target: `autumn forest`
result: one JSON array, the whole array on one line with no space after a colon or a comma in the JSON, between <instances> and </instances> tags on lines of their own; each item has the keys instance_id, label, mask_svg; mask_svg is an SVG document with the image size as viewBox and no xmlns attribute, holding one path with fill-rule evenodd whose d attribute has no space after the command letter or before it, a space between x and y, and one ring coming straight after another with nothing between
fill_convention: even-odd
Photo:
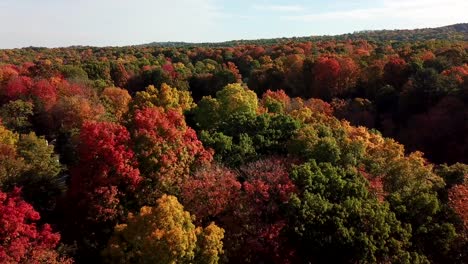
<instances>
[{"instance_id":1,"label":"autumn forest","mask_svg":"<svg viewBox=\"0 0 468 264\"><path fill-rule=\"evenodd\" d=\"M468 263L468 68L468 24L414 31L370 31L333 37L256 40L213 44L163 43L121 47L22 48L0 50L0 263L195 263L199 264L240 263Z\"/></svg>"}]
</instances>

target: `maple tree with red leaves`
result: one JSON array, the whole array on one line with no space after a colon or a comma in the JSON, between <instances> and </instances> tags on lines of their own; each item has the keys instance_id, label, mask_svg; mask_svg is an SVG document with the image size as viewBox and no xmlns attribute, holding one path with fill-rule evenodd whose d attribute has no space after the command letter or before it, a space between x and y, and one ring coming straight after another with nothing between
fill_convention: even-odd
<instances>
[{"instance_id":1,"label":"maple tree with red leaves","mask_svg":"<svg viewBox=\"0 0 468 264\"><path fill-rule=\"evenodd\" d=\"M132 136L135 143L135 147L140 165L141 172L150 183L147 187L146 191L150 193L145 195L148 202L154 202L155 200L151 193L157 196L157 192L163 191L170 193L178 193L180 187L187 178L191 170L194 166L208 163L212 160L212 150L206 150L198 139L195 131L186 125L185 121L181 113L175 110L169 109L166 113L163 108L155 107L136 111L131 126Z\"/></svg>"},{"instance_id":2,"label":"maple tree with red leaves","mask_svg":"<svg viewBox=\"0 0 468 264\"><path fill-rule=\"evenodd\" d=\"M384 185L383 178L378 176L374 176L367 172L363 169L359 169L360 174L367 180L369 184L368 187L369 192L373 194L380 202L384 201L387 194L384 189Z\"/></svg>"},{"instance_id":3,"label":"maple tree with red leaves","mask_svg":"<svg viewBox=\"0 0 468 264\"><path fill-rule=\"evenodd\" d=\"M403 86L403 85L407 80L408 76L408 72L407 63L404 59L396 57L395 58L391 58L386 64L384 67L384 71L383 78L385 82L395 87L395 88L399 88Z\"/></svg>"},{"instance_id":4,"label":"maple tree with red leaves","mask_svg":"<svg viewBox=\"0 0 468 264\"><path fill-rule=\"evenodd\" d=\"M313 70L313 87L311 93L311 97L330 98L331 96L337 88L337 80L339 76L341 68L339 62L336 58L330 57L321 57L314 63Z\"/></svg>"},{"instance_id":5,"label":"maple tree with red leaves","mask_svg":"<svg viewBox=\"0 0 468 264\"><path fill-rule=\"evenodd\" d=\"M240 74L239 70L236 65L237 64L235 64L231 62L227 62L227 68L230 72L231 71L235 78L237 82L241 82L242 78L241 74Z\"/></svg>"},{"instance_id":6,"label":"maple tree with red leaves","mask_svg":"<svg viewBox=\"0 0 468 264\"><path fill-rule=\"evenodd\" d=\"M165 65L162 66L163 71L167 73L172 79L176 79L178 75L178 74L175 69L173 65L169 60Z\"/></svg>"},{"instance_id":7,"label":"maple tree with red leaves","mask_svg":"<svg viewBox=\"0 0 468 264\"><path fill-rule=\"evenodd\" d=\"M274 91L268 90L263 94L261 102L263 106L267 107L270 112L282 112L286 110L290 105L291 101L290 97L283 91L285 90L280 90Z\"/></svg>"},{"instance_id":8,"label":"maple tree with red leaves","mask_svg":"<svg viewBox=\"0 0 468 264\"><path fill-rule=\"evenodd\" d=\"M459 83L463 83L468 75L468 64L465 64L461 66L455 66L443 71L442 74L446 76L453 76Z\"/></svg>"},{"instance_id":9,"label":"maple tree with red leaves","mask_svg":"<svg viewBox=\"0 0 468 264\"><path fill-rule=\"evenodd\" d=\"M19 76L19 77L11 79L6 86L4 91L2 91L2 92L6 99L11 100L21 99L22 98L27 97L30 90L32 86L33 82L30 77L23 76Z\"/></svg>"},{"instance_id":10,"label":"maple tree with red leaves","mask_svg":"<svg viewBox=\"0 0 468 264\"><path fill-rule=\"evenodd\" d=\"M132 206L141 179L134 152L131 148L130 134L124 126L110 122L85 122L81 129L79 137L78 155L79 161L77 165L71 169L71 180L67 197L62 205L62 209L66 216L65 231L64 235L68 241L76 241L80 249L80 255L86 262L94 254L98 253L104 247L112 232L112 227L119 221L125 218ZM71 203L73 207L66 206Z\"/></svg>"},{"instance_id":11,"label":"maple tree with red leaves","mask_svg":"<svg viewBox=\"0 0 468 264\"><path fill-rule=\"evenodd\" d=\"M468 234L468 180L468 176L466 180L465 178L465 184L459 184L452 187L449 191L449 203L450 205L455 211L463 222L466 231Z\"/></svg>"},{"instance_id":12,"label":"maple tree with red leaves","mask_svg":"<svg viewBox=\"0 0 468 264\"><path fill-rule=\"evenodd\" d=\"M237 202L240 193L241 185L237 179L237 174L230 170L222 166L213 164L209 166L201 168L194 173L185 183L182 188L182 195L184 204L187 209L197 217L197 220L202 221L214 217L218 217L227 211L231 211Z\"/></svg>"},{"instance_id":13,"label":"maple tree with red leaves","mask_svg":"<svg viewBox=\"0 0 468 264\"><path fill-rule=\"evenodd\" d=\"M21 197L21 190L16 188L10 193L4 193L0 191L0 263L72 263L71 259L62 258L56 250L61 236L53 231L49 224L39 225L40 215L32 206L24 201Z\"/></svg>"},{"instance_id":14,"label":"maple tree with red leaves","mask_svg":"<svg viewBox=\"0 0 468 264\"><path fill-rule=\"evenodd\" d=\"M85 122L81 130L79 150L79 163L72 171L72 175L70 189L70 194L78 203L78 205L84 209L87 216L94 221L107 221L116 219L119 215L119 211L118 207L126 196L135 191L141 179L134 153L130 147L130 135L126 128L118 124L107 122Z\"/></svg>"},{"instance_id":15,"label":"maple tree with red leaves","mask_svg":"<svg viewBox=\"0 0 468 264\"><path fill-rule=\"evenodd\" d=\"M293 250L287 247L287 238L282 236L282 230L286 223L285 219L281 212L280 207L283 203L287 203L290 199L290 195L296 191L296 187L289 177L288 171L291 164L290 160L282 158L271 157L245 165L241 169L241 174L244 178L239 204L234 210L234 215L237 222L233 224L242 226L238 234L233 234L231 230L238 230L238 228L231 226L227 227L226 244L235 243L240 237L243 245L238 252L239 256L233 257L239 261L243 259L267 259L272 263L288 263L289 259L294 255Z\"/></svg>"},{"instance_id":16,"label":"maple tree with red leaves","mask_svg":"<svg viewBox=\"0 0 468 264\"><path fill-rule=\"evenodd\" d=\"M110 73L114 82L115 86L120 87L125 87L125 86L130 78L130 74L127 71L125 67L122 63L117 63L114 67Z\"/></svg>"},{"instance_id":17,"label":"maple tree with red leaves","mask_svg":"<svg viewBox=\"0 0 468 264\"><path fill-rule=\"evenodd\" d=\"M37 99L44 109L45 111L49 111L55 104L57 101L57 88L53 85L47 80L46 79L42 79L36 82L31 90L31 94Z\"/></svg>"}]
</instances>

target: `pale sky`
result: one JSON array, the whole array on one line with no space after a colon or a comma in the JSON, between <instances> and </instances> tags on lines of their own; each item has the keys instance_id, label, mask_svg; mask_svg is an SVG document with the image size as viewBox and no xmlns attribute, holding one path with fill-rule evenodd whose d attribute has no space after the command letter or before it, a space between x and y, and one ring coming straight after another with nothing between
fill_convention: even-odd
<instances>
[{"instance_id":1,"label":"pale sky","mask_svg":"<svg viewBox=\"0 0 468 264\"><path fill-rule=\"evenodd\" d=\"M362 0L354 1L346 0L314 1L298 0L294 1L278 0L99 0L0 0L0 48L16 48L30 46L61 47L73 45L116 46L141 44L157 41L214 42L229 40L339 34L371 29L409 29L441 26L458 23L468 22L468 0Z\"/></svg>"}]
</instances>

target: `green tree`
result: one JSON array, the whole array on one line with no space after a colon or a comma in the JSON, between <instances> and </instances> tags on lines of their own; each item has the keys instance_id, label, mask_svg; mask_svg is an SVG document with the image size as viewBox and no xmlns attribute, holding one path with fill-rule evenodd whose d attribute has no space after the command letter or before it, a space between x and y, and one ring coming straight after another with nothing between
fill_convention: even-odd
<instances>
[{"instance_id":1,"label":"green tree","mask_svg":"<svg viewBox=\"0 0 468 264\"><path fill-rule=\"evenodd\" d=\"M198 107L194 109L194 114L195 120L202 129L206 129L215 128L218 123L225 120L234 114L255 115L258 109L258 100L256 94L252 91L243 87L238 83L230 84L226 86L220 91L216 92L216 99L209 97L204 97L200 102ZM217 112L217 114L210 114L206 115L207 112Z\"/></svg>"},{"instance_id":2,"label":"green tree","mask_svg":"<svg viewBox=\"0 0 468 264\"><path fill-rule=\"evenodd\" d=\"M368 192L363 178L353 172L334 167L329 163L323 163L317 164L314 160L294 168L290 175L300 190L299 194L293 194L289 206L290 223L289 228L302 261L317 262L346 263L379 263L383 262L396 263L428 263L425 258L410 250L411 227L401 224L390 210L388 204L380 202Z\"/></svg>"},{"instance_id":3,"label":"green tree","mask_svg":"<svg viewBox=\"0 0 468 264\"><path fill-rule=\"evenodd\" d=\"M287 115L271 115L267 114L257 115L254 113L235 112L221 122L216 130L212 131L208 130L201 131L200 138L205 145L214 149L216 154L216 159L224 162L231 166L237 166L253 159L257 159L259 155L278 154L286 154L287 150L287 144L293 136L300 126L299 122Z\"/></svg>"},{"instance_id":4,"label":"green tree","mask_svg":"<svg viewBox=\"0 0 468 264\"><path fill-rule=\"evenodd\" d=\"M65 76L64 77L70 80L77 81L84 81L88 80L88 73L79 66L71 65L64 65L60 67L60 69L61 73Z\"/></svg>"},{"instance_id":5,"label":"green tree","mask_svg":"<svg viewBox=\"0 0 468 264\"><path fill-rule=\"evenodd\" d=\"M20 100L11 101L1 106L0 111L0 118L4 126L10 129L20 133L24 133L30 130L32 125L30 121L33 115L33 110L34 106L32 102L28 102Z\"/></svg>"},{"instance_id":6,"label":"green tree","mask_svg":"<svg viewBox=\"0 0 468 264\"><path fill-rule=\"evenodd\" d=\"M34 205L37 210L42 213L49 212L55 208L56 200L66 189L66 185L65 180L61 178L62 166L59 161L59 156L54 151L54 146L49 144L45 138L36 136L32 131L31 133L21 135L17 145L17 153L22 158L26 165L26 169L22 174L13 184L17 186L22 186L23 195L26 200ZM44 217L48 216L44 214Z\"/></svg>"}]
</instances>

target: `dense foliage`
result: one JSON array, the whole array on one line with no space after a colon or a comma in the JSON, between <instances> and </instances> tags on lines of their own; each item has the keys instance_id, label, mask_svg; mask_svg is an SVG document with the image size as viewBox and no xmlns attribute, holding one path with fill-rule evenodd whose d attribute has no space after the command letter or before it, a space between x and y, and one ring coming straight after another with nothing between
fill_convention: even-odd
<instances>
[{"instance_id":1,"label":"dense foliage","mask_svg":"<svg viewBox=\"0 0 468 264\"><path fill-rule=\"evenodd\" d=\"M461 24L442 30L423 30L410 41L393 41L408 38L408 32L364 32L345 38L299 39L266 43L241 43L228 48L205 45L190 47L160 47L154 46L101 48L79 47L50 49L30 48L0 51L0 263L403 263L468 263L468 229L468 115L468 44Z\"/></svg>"}]
</instances>

